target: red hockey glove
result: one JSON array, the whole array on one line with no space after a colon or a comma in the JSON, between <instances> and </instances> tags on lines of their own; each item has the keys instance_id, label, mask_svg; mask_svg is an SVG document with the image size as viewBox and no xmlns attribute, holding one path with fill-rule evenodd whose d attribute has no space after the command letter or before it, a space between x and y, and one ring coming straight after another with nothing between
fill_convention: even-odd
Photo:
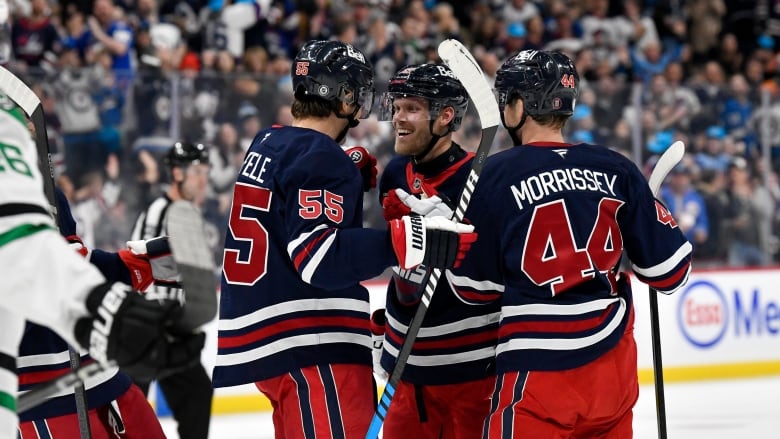
<instances>
[{"instance_id":1,"label":"red hockey glove","mask_svg":"<svg viewBox=\"0 0 780 439\"><path fill-rule=\"evenodd\" d=\"M476 241L477 237L473 226L455 222L443 217L426 218L414 215L390 221L390 228L392 244L401 268L407 270L423 264L428 267L437 268L445 268L458 267L472 244Z\"/></svg>"},{"instance_id":2,"label":"red hockey glove","mask_svg":"<svg viewBox=\"0 0 780 439\"><path fill-rule=\"evenodd\" d=\"M383 215L387 221L400 218L405 215L416 214L426 217L442 216L446 218L452 218L453 210L447 198L442 194L438 194L428 198L418 198L417 196L407 193L402 189L398 188L388 192L382 202L383 208Z\"/></svg>"},{"instance_id":3,"label":"red hockey glove","mask_svg":"<svg viewBox=\"0 0 780 439\"><path fill-rule=\"evenodd\" d=\"M89 261L90 256L91 254L91 250L85 246L81 238L77 235L70 235L65 238L68 242L71 248L72 248L78 253L82 256Z\"/></svg>"},{"instance_id":4,"label":"red hockey glove","mask_svg":"<svg viewBox=\"0 0 780 439\"><path fill-rule=\"evenodd\" d=\"M127 242L128 249L121 250L117 253L129 270L133 288L139 291L144 291L153 283L175 287L179 287L178 280L179 274L169 246L167 237L157 237L146 241L140 240Z\"/></svg>"},{"instance_id":5,"label":"red hockey glove","mask_svg":"<svg viewBox=\"0 0 780 439\"><path fill-rule=\"evenodd\" d=\"M105 283L94 288L87 297L86 307L91 315L78 320L75 329L76 339L84 348L88 348L91 356L97 361L106 365L112 360L132 376L141 379L158 378L190 366L200 361L200 353L205 341L205 333L176 334L169 331L182 310L177 301L165 300L148 300L122 283Z\"/></svg>"},{"instance_id":6,"label":"red hockey glove","mask_svg":"<svg viewBox=\"0 0 780 439\"><path fill-rule=\"evenodd\" d=\"M363 179L363 188L364 192L368 192L371 189L376 187L377 179L377 159L362 146L356 146L345 149L346 154L347 154L360 171Z\"/></svg>"}]
</instances>

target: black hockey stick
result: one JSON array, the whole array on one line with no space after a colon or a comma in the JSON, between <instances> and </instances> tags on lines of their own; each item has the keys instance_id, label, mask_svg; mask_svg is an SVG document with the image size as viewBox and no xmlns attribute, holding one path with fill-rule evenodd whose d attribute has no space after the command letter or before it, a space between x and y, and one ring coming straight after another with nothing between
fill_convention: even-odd
<instances>
[{"instance_id":1,"label":"black hockey stick","mask_svg":"<svg viewBox=\"0 0 780 439\"><path fill-rule=\"evenodd\" d=\"M482 131L481 140L453 217L455 221L462 221L500 123L500 116L497 103L480 67L466 48L458 41L450 39L442 42L438 47L438 53L443 62L447 64L465 88L479 115ZM428 277L420 303L408 328L394 366L378 404L365 439L376 439L379 433L402 375L442 272L440 269L433 269Z\"/></svg>"},{"instance_id":2,"label":"black hockey stick","mask_svg":"<svg viewBox=\"0 0 780 439\"><path fill-rule=\"evenodd\" d=\"M171 204L166 214L167 226L172 254L179 270L186 301L183 314L177 321L173 329L177 332L185 333L190 332L213 319L217 311L215 266L213 257L206 242L202 216L198 210L188 201L178 201ZM17 407L19 412L23 412L39 404L52 395L69 388L90 378L106 369L102 364L94 362L42 385L21 395Z\"/></svg>"},{"instance_id":3,"label":"black hockey stick","mask_svg":"<svg viewBox=\"0 0 780 439\"><path fill-rule=\"evenodd\" d=\"M59 217L56 204L54 184L54 174L43 109L40 100L25 83L6 69L0 66L0 89L26 113L34 125L36 147L38 158L38 166L42 176L45 196L50 205L50 210L55 222L59 228ZM91 431L89 421L85 387L82 383L75 386L74 392L81 439L91 439ZM68 349L69 355L70 367L72 371L78 370L81 364L79 352L70 345Z\"/></svg>"},{"instance_id":4,"label":"black hockey stick","mask_svg":"<svg viewBox=\"0 0 780 439\"><path fill-rule=\"evenodd\" d=\"M666 415L663 376L663 367L660 334L660 326L658 304L658 291L651 287L649 291L650 312L654 378L656 401L658 435L659 439L667 439ZM669 173L683 158L685 151L685 147L682 141L675 141L660 157L648 180L649 186L653 195L657 198L661 184Z\"/></svg>"}]
</instances>

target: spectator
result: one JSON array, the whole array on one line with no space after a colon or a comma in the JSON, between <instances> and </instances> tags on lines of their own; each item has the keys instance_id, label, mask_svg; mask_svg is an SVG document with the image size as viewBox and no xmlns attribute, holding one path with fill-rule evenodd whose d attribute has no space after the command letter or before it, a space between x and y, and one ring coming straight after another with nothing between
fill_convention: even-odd
<instances>
[{"instance_id":1,"label":"spectator","mask_svg":"<svg viewBox=\"0 0 780 439\"><path fill-rule=\"evenodd\" d=\"M642 48L634 46L630 51L631 63L634 75L647 84L654 75L662 73L670 62L680 60L682 55L683 47L681 44L675 44L666 50L662 52L661 44L657 42L648 42Z\"/></svg>"},{"instance_id":2,"label":"spectator","mask_svg":"<svg viewBox=\"0 0 780 439\"><path fill-rule=\"evenodd\" d=\"M702 196L708 216L709 226L709 232L706 240L694 248L694 256L697 266L702 267L724 265L726 261L726 250L725 221L729 202L729 198L726 191L726 175L723 170L713 169L703 169L700 174L700 180L697 187Z\"/></svg>"},{"instance_id":3,"label":"spectator","mask_svg":"<svg viewBox=\"0 0 780 439\"><path fill-rule=\"evenodd\" d=\"M680 163L671 171L668 184L662 187L660 198L665 204L689 242L693 244L694 249L707 240L709 232L709 222L706 207L700 193L691 183L692 171L690 165Z\"/></svg>"},{"instance_id":4,"label":"spectator","mask_svg":"<svg viewBox=\"0 0 780 439\"><path fill-rule=\"evenodd\" d=\"M61 50L61 43L59 34L52 21L51 16L52 12L47 0L30 0L31 8L29 14L18 17L13 23L11 35L13 55L17 62L22 63L24 68L51 70Z\"/></svg>"},{"instance_id":5,"label":"spectator","mask_svg":"<svg viewBox=\"0 0 780 439\"><path fill-rule=\"evenodd\" d=\"M718 55L715 52L718 45L718 40L722 27L722 19L726 12L726 5L724 0L691 0L686 3L687 11L687 16L690 17L690 25L688 29L688 33L692 54L692 62L698 62L706 61Z\"/></svg>"},{"instance_id":6,"label":"spectator","mask_svg":"<svg viewBox=\"0 0 780 439\"><path fill-rule=\"evenodd\" d=\"M92 40L91 50L99 50L104 47L111 53L112 62L111 67L117 77L117 85L124 91L129 90L134 73L131 51L134 39L132 30L127 23L117 18L117 10L112 0L94 0L92 15L88 17L87 22Z\"/></svg>"},{"instance_id":7,"label":"spectator","mask_svg":"<svg viewBox=\"0 0 780 439\"><path fill-rule=\"evenodd\" d=\"M725 101L723 109L719 115L719 119L730 136L746 143L751 143L755 142L755 134L748 130L748 123L752 115L754 108L754 104L750 100L750 88L745 77L741 74L735 74L730 78L729 85L729 96Z\"/></svg>"},{"instance_id":8,"label":"spectator","mask_svg":"<svg viewBox=\"0 0 780 439\"><path fill-rule=\"evenodd\" d=\"M700 169L713 169L721 172L725 172L733 156L725 151L724 145L726 136L725 130L720 126L715 125L707 128L705 135L705 145L703 151L696 153L695 158L695 162Z\"/></svg>"},{"instance_id":9,"label":"spectator","mask_svg":"<svg viewBox=\"0 0 780 439\"><path fill-rule=\"evenodd\" d=\"M745 58L745 56L739 46L739 42L734 34L729 31L721 36L720 47L716 55L719 62L723 68L725 73L730 76L734 74L739 73L742 69Z\"/></svg>"},{"instance_id":10,"label":"spectator","mask_svg":"<svg viewBox=\"0 0 780 439\"><path fill-rule=\"evenodd\" d=\"M762 266L769 263L768 251L764 246L771 242L770 235L772 216L774 212L774 202L770 194L753 179L746 160L741 157L734 157L728 166L729 188L728 192L729 200L726 224L727 235L729 239L728 246L728 264L733 267Z\"/></svg>"},{"instance_id":11,"label":"spectator","mask_svg":"<svg viewBox=\"0 0 780 439\"><path fill-rule=\"evenodd\" d=\"M501 12L500 16L504 18L507 22L516 22L524 24L534 16L538 16L540 11L534 2L525 0L511 0L505 4Z\"/></svg>"}]
</instances>

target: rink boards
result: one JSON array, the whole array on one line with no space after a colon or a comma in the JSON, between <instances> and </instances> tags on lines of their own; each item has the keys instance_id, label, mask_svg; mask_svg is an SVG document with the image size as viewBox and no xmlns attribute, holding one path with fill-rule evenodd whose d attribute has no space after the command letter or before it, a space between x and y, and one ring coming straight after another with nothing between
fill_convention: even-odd
<instances>
[{"instance_id":1,"label":"rink boards","mask_svg":"<svg viewBox=\"0 0 780 439\"><path fill-rule=\"evenodd\" d=\"M658 300L665 382L678 382L780 375L780 267L772 269L693 271L688 284L671 296L660 295ZM635 303L635 337L637 341L640 384L652 384L652 354L647 286L632 278ZM215 390L213 413L234 413L270 410L270 405L252 385ZM207 328L209 336L203 356L208 370L212 367L216 350L216 324L209 324ZM371 294L372 310L384 303L385 282L365 282ZM156 400L160 416L167 413L163 402Z\"/></svg>"}]
</instances>

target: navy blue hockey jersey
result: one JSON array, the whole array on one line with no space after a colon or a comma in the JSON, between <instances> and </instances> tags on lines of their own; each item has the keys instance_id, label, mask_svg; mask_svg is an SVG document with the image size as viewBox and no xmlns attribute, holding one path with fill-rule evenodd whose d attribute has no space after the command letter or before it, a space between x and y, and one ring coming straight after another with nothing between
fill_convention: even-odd
<instances>
[{"instance_id":1,"label":"navy blue hockey jersey","mask_svg":"<svg viewBox=\"0 0 780 439\"><path fill-rule=\"evenodd\" d=\"M489 158L465 216L474 224L479 237L456 274L454 285L458 293L477 298L489 290L489 285L505 284L501 298L501 319L497 352L497 372L517 370L563 370L586 364L610 349L618 342L630 320L633 305L629 286L618 280L619 264L624 253L632 262L634 272L639 279L662 292L671 293L684 284L690 270L692 248L665 207L655 199L639 169L625 157L602 146L583 144L573 145L556 143L517 146Z\"/></svg>"},{"instance_id":2,"label":"navy blue hockey jersey","mask_svg":"<svg viewBox=\"0 0 780 439\"><path fill-rule=\"evenodd\" d=\"M24 392L36 386L70 372L70 361L67 343L49 328L28 322L19 349L19 357L17 361L17 369L20 392ZM86 387L86 398L89 409L103 406L116 399L129 389L131 382L130 378L116 368L112 368L87 380ZM25 412L18 414L21 422L77 413L73 388L61 391L45 402ZM110 281L120 281L130 284L130 274L117 254L93 250L90 261L98 267L103 275ZM76 224L72 216L70 208L64 195L57 187L56 194L60 231L63 236L76 235ZM93 361L89 355L85 354L81 356L82 365Z\"/></svg>"},{"instance_id":3,"label":"navy blue hockey jersey","mask_svg":"<svg viewBox=\"0 0 780 439\"><path fill-rule=\"evenodd\" d=\"M246 154L235 186L224 250L218 334L218 351L213 378L215 388L259 381L312 365L342 363L371 364L368 292L359 282L376 276L396 262L388 231L362 228L362 180L356 167L337 143L327 136L311 129L275 126L259 132Z\"/></svg>"},{"instance_id":4,"label":"navy blue hockey jersey","mask_svg":"<svg viewBox=\"0 0 780 439\"><path fill-rule=\"evenodd\" d=\"M447 271L438 284L403 373L402 379L408 382L431 385L460 383L484 378L494 374L495 351L499 316L499 306L497 300L473 306L468 298L464 301L453 293L449 283L452 273ZM437 194L445 196L456 204L469 172L474 155L454 144L446 153L427 163L415 165L409 156L397 156L387 164L381 178L379 188L383 198L391 189L400 188L409 193L430 196ZM382 362L383 368L388 372L392 370L409 325L416 311L419 298L411 303L405 298L420 292L426 269L421 266L411 270L404 270L394 267L394 274L387 289L386 314L387 321Z\"/></svg>"}]
</instances>

